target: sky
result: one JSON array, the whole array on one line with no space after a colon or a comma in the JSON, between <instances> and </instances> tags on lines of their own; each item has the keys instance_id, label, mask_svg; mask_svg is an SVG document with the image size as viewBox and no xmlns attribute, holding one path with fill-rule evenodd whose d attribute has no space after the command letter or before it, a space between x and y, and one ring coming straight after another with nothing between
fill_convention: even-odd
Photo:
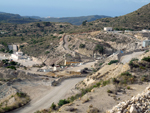
<instances>
[{"instance_id":1,"label":"sky","mask_svg":"<svg viewBox=\"0 0 150 113\"><path fill-rule=\"evenodd\" d=\"M75 17L80 16L97 15L101 15L112 16L112 17L124 15L132 12L149 3L150 3L150 0L0 0L0 12L5 12L10 13L19 14L22 16L32 16L49 17Z\"/></svg>"}]
</instances>

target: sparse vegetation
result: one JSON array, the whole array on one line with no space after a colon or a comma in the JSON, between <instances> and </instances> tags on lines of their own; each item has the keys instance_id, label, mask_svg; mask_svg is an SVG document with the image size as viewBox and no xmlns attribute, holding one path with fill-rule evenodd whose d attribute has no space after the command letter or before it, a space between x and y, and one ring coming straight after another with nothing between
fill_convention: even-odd
<instances>
[{"instance_id":1,"label":"sparse vegetation","mask_svg":"<svg viewBox=\"0 0 150 113\"><path fill-rule=\"evenodd\" d=\"M70 102L70 101L65 99L63 100L59 100L59 104L58 102L59 107Z\"/></svg>"},{"instance_id":2,"label":"sparse vegetation","mask_svg":"<svg viewBox=\"0 0 150 113\"><path fill-rule=\"evenodd\" d=\"M14 66L8 66L5 68L9 68L15 70L16 70L16 67Z\"/></svg>"},{"instance_id":3,"label":"sparse vegetation","mask_svg":"<svg viewBox=\"0 0 150 113\"><path fill-rule=\"evenodd\" d=\"M16 93L16 95L12 95L9 99L4 101L1 103L0 104L0 112L3 113L10 111L11 111L20 107L26 104L30 101L30 97L24 93ZM8 100L12 98L16 98L15 99L14 103L10 106L11 105L7 105Z\"/></svg>"},{"instance_id":4,"label":"sparse vegetation","mask_svg":"<svg viewBox=\"0 0 150 113\"><path fill-rule=\"evenodd\" d=\"M85 48L85 44L81 44L80 43L79 48Z\"/></svg>"},{"instance_id":5,"label":"sparse vegetation","mask_svg":"<svg viewBox=\"0 0 150 113\"><path fill-rule=\"evenodd\" d=\"M102 46L98 44L97 44L94 49L94 51L98 51L101 55L102 54L104 53L104 49L103 46Z\"/></svg>"},{"instance_id":6,"label":"sparse vegetation","mask_svg":"<svg viewBox=\"0 0 150 113\"><path fill-rule=\"evenodd\" d=\"M127 89L130 90L132 88L129 86L127 86Z\"/></svg>"},{"instance_id":7,"label":"sparse vegetation","mask_svg":"<svg viewBox=\"0 0 150 113\"><path fill-rule=\"evenodd\" d=\"M130 67L134 68L132 67L136 68L140 66L135 63L139 60L137 59L132 59L129 63Z\"/></svg>"},{"instance_id":8,"label":"sparse vegetation","mask_svg":"<svg viewBox=\"0 0 150 113\"><path fill-rule=\"evenodd\" d=\"M110 90L107 90L107 93L114 93Z\"/></svg>"},{"instance_id":9,"label":"sparse vegetation","mask_svg":"<svg viewBox=\"0 0 150 113\"><path fill-rule=\"evenodd\" d=\"M114 63L117 63L119 61L117 60L112 60L107 64L110 65Z\"/></svg>"},{"instance_id":10,"label":"sparse vegetation","mask_svg":"<svg viewBox=\"0 0 150 113\"><path fill-rule=\"evenodd\" d=\"M54 110L56 109L56 105L53 103L55 102L53 102L50 108Z\"/></svg>"},{"instance_id":11,"label":"sparse vegetation","mask_svg":"<svg viewBox=\"0 0 150 113\"><path fill-rule=\"evenodd\" d=\"M150 62L150 57L148 56L149 57L145 57L141 60L145 61Z\"/></svg>"}]
</instances>

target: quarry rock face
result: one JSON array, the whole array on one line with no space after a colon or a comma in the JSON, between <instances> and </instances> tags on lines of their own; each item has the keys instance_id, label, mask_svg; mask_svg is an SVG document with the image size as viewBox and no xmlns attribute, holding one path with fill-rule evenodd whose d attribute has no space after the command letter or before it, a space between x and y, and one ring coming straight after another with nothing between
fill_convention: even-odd
<instances>
[{"instance_id":1,"label":"quarry rock face","mask_svg":"<svg viewBox=\"0 0 150 113\"><path fill-rule=\"evenodd\" d=\"M131 99L124 102L122 102L115 106L110 110L109 109L108 113L120 113L118 112L123 113L150 113L150 84L142 93L137 95L137 96L132 97Z\"/></svg>"}]
</instances>

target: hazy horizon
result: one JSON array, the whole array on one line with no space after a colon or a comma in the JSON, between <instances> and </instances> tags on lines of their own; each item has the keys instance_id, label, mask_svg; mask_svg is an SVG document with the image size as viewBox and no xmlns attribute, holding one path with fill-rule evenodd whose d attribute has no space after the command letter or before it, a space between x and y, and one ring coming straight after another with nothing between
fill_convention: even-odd
<instances>
[{"instance_id":1,"label":"hazy horizon","mask_svg":"<svg viewBox=\"0 0 150 113\"><path fill-rule=\"evenodd\" d=\"M22 16L30 16L49 17L76 17L80 16L97 15L104 15L113 17L118 16L124 15L132 12L149 3L149 1L147 0L121 0L123 1L117 0L93 0L61 0L57 1L47 0L29 0L21 0L23 1L17 0L4 0L6 1L1 1L0 7L0 11L3 12L9 13L18 14Z\"/></svg>"}]
</instances>

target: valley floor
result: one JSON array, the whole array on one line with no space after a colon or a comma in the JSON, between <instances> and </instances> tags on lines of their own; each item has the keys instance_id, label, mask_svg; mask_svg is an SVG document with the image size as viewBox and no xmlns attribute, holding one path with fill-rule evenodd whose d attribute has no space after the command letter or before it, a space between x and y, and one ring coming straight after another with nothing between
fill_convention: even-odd
<instances>
[{"instance_id":1,"label":"valley floor","mask_svg":"<svg viewBox=\"0 0 150 113\"><path fill-rule=\"evenodd\" d=\"M43 94L42 97L34 99L36 98L33 98L33 102L31 99L31 102L27 105L23 107L13 111L9 112L10 113L33 113L37 111L37 110L48 109L51 105L54 101L54 103L59 103L57 102L61 99L63 99L72 93L74 94L74 90L73 90L76 84L84 79L85 78L74 78L76 79L71 79L65 80L65 81L61 83L62 84L56 87L52 87L49 89L46 90L48 91L39 91L44 93ZM33 91L30 92L34 92L34 90L35 89L30 89L33 90Z\"/></svg>"}]
</instances>

